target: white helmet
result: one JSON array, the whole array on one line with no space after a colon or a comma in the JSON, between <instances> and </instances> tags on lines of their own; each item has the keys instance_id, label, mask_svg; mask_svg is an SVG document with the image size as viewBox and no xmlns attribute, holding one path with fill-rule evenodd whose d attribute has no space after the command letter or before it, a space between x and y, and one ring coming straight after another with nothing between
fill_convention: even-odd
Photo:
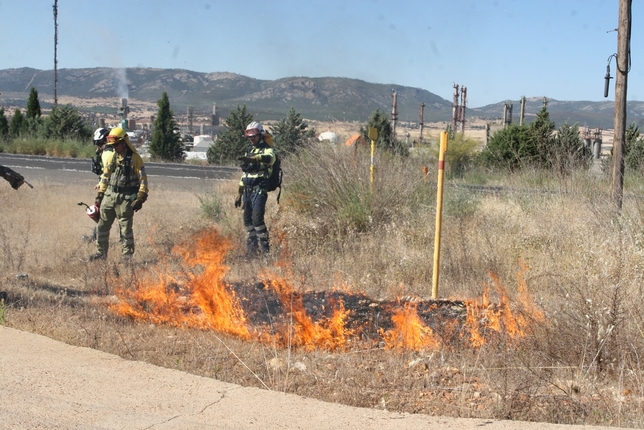
<instances>
[{"instance_id":1,"label":"white helmet","mask_svg":"<svg viewBox=\"0 0 644 430\"><path fill-rule=\"evenodd\" d=\"M108 134L109 134L110 130L105 128L99 128L94 131L93 140L95 145L102 144L100 143L105 143L104 141Z\"/></svg>"},{"instance_id":2,"label":"white helmet","mask_svg":"<svg viewBox=\"0 0 644 430\"><path fill-rule=\"evenodd\" d=\"M247 126L244 132L244 136L247 137L255 136L261 134L263 137L266 133L266 132L263 127L259 122L253 121Z\"/></svg>"}]
</instances>

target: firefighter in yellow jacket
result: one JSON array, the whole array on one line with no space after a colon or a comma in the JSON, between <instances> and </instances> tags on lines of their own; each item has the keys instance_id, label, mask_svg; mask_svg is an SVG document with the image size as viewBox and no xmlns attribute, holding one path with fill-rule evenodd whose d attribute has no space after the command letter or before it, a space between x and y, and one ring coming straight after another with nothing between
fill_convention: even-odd
<instances>
[{"instance_id":1,"label":"firefighter in yellow jacket","mask_svg":"<svg viewBox=\"0 0 644 430\"><path fill-rule=\"evenodd\" d=\"M119 226L123 258L130 258L135 249L133 230L133 219L134 213L141 209L148 196L148 188L147 177L143 161L130 142L124 128L118 127L111 130L107 137L107 145L111 146L114 150L105 153L103 170L98 185L98 192L95 203L100 210L100 219L97 226L97 237L96 241L97 253L91 256L89 260L106 259L109 247L109 234L113 223L117 219Z\"/></svg>"}]
</instances>

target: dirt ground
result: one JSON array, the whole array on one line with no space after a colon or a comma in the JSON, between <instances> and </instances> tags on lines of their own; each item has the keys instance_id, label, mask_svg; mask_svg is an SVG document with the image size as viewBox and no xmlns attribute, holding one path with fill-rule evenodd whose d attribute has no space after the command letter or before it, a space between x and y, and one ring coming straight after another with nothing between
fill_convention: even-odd
<instances>
[{"instance_id":1,"label":"dirt ground","mask_svg":"<svg viewBox=\"0 0 644 430\"><path fill-rule=\"evenodd\" d=\"M88 348L71 346L39 335L0 326L0 373L2 377L2 400L0 404L0 429L294 429L445 429L460 430L481 428L497 430L514 429L546 430L557 429L605 429L610 427L576 426L524 422L450 418L394 413L381 410L358 408L329 403L274 391L243 387L141 362L129 361L116 356Z\"/></svg>"}]
</instances>

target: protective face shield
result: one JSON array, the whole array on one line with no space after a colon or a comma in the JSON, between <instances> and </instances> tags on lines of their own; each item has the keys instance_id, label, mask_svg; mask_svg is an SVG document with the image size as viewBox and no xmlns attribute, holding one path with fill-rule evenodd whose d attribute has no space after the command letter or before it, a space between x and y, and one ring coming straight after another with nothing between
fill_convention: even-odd
<instances>
[{"instance_id":1,"label":"protective face shield","mask_svg":"<svg viewBox=\"0 0 644 430\"><path fill-rule=\"evenodd\" d=\"M268 133L259 122L253 121L247 126L244 132L244 137L251 137L261 135L266 143L270 146L273 146L273 140L271 134Z\"/></svg>"},{"instance_id":2,"label":"protective face shield","mask_svg":"<svg viewBox=\"0 0 644 430\"><path fill-rule=\"evenodd\" d=\"M112 129L107 136L107 144L109 145L113 145L117 143L122 140L127 140L128 138L127 134L124 129L120 127L115 127L117 128Z\"/></svg>"},{"instance_id":3,"label":"protective face shield","mask_svg":"<svg viewBox=\"0 0 644 430\"><path fill-rule=\"evenodd\" d=\"M251 137L259 135L263 135L266 133L261 124L255 121L253 121L247 126L244 132L244 136L247 137Z\"/></svg>"}]
</instances>

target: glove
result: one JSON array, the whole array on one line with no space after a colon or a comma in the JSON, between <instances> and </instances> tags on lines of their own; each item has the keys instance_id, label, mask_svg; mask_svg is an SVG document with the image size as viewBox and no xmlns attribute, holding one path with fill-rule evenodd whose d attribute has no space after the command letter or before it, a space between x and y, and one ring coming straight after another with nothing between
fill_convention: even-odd
<instances>
[{"instance_id":1,"label":"glove","mask_svg":"<svg viewBox=\"0 0 644 430\"><path fill-rule=\"evenodd\" d=\"M142 207L143 203L144 202L138 199L133 200L130 205L134 212L138 212Z\"/></svg>"},{"instance_id":2,"label":"glove","mask_svg":"<svg viewBox=\"0 0 644 430\"><path fill-rule=\"evenodd\" d=\"M98 208L100 208L100 206L104 197L104 193L103 192L99 192L96 197L95 200L95 206Z\"/></svg>"},{"instance_id":3,"label":"glove","mask_svg":"<svg viewBox=\"0 0 644 430\"><path fill-rule=\"evenodd\" d=\"M252 163L256 161L257 160L256 157L240 156L242 157L238 157L237 160L246 163Z\"/></svg>"},{"instance_id":4,"label":"glove","mask_svg":"<svg viewBox=\"0 0 644 430\"><path fill-rule=\"evenodd\" d=\"M137 198L133 201L131 202L130 207L136 212L137 212L141 209L143 204L147 199L147 194L141 191L137 193Z\"/></svg>"}]
</instances>

